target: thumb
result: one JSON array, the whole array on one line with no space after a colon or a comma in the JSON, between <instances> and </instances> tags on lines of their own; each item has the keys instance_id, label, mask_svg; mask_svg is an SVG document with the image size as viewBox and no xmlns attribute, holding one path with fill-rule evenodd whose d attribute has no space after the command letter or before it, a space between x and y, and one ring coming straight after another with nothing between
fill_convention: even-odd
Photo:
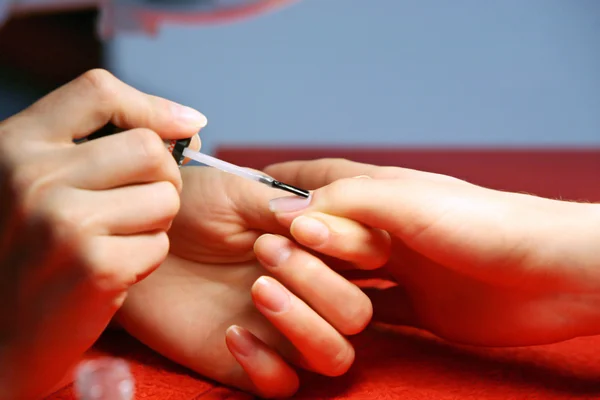
<instances>
[{"instance_id":1,"label":"thumb","mask_svg":"<svg viewBox=\"0 0 600 400\"><path fill-rule=\"evenodd\" d=\"M423 180L407 179L372 179L360 178L341 179L314 191L311 199L306 199L287 197L275 199L270 202L271 211L276 213L280 222L287 226L300 214L316 211L357 221L369 226L387 231L401 239L409 242L431 227L446 213L457 206L467 203L469 199L457 185Z\"/></svg>"},{"instance_id":2,"label":"thumb","mask_svg":"<svg viewBox=\"0 0 600 400\"><path fill-rule=\"evenodd\" d=\"M312 212L319 212L353 220L368 226L389 232L397 241L393 244L395 253L416 253L435 263L462 273L482 279L500 280L499 274L509 281L522 278L519 270L520 262L526 255L527 249L523 237L529 233L528 220L511 199L510 194L468 184L457 185L455 181L436 181L424 179L350 179L339 180L313 192L312 199L282 198L271 201L271 208L283 226L289 227L297 216Z\"/></svg>"}]
</instances>

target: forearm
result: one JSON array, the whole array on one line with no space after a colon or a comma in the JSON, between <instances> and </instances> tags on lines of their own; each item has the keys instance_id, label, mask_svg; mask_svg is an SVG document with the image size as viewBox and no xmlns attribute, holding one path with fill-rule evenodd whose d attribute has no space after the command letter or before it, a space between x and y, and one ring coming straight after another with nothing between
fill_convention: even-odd
<instances>
[{"instance_id":1,"label":"forearm","mask_svg":"<svg viewBox=\"0 0 600 400\"><path fill-rule=\"evenodd\" d=\"M534 267L556 272L565 279L565 284L572 285L570 290L579 291L596 292L600 295L600 204L588 203L580 203L552 200L551 202L540 206L536 213L533 231L537 239L532 241L536 246Z\"/></svg>"}]
</instances>

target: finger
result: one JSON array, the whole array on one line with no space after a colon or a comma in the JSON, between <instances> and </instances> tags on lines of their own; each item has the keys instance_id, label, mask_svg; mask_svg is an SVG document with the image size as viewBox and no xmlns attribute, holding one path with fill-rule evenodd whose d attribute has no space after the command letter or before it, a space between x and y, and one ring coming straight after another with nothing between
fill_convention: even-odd
<instances>
[{"instance_id":1,"label":"finger","mask_svg":"<svg viewBox=\"0 0 600 400\"><path fill-rule=\"evenodd\" d=\"M88 234L99 235L127 235L168 229L179 208L179 196L175 188L168 182L159 182L151 184L132 186L97 192L74 189L58 190L47 197L41 212L50 216L55 230L59 235L84 231Z\"/></svg>"},{"instance_id":2,"label":"finger","mask_svg":"<svg viewBox=\"0 0 600 400\"><path fill-rule=\"evenodd\" d=\"M482 203L477 210L473 201L478 199L487 189L470 186L458 191L454 185L417 180L349 179L341 179L314 192L310 204L300 203L296 198L288 197L279 198L269 202L272 212L279 213L279 221L289 226L297 216L311 212L318 212L350 219L372 227L384 230L409 243L414 239L425 239L428 228L436 223L450 210L468 215L477 212L487 213L495 210L481 210ZM496 207L489 201L487 207Z\"/></svg>"},{"instance_id":3,"label":"finger","mask_svg":"<svg viewBox=\"0 0 600 400\"><path fill-rule=\"evenodd\" d=\"M305 365L312 370L327 376L338 376L344 374L354 361L354 350L348 341L327 322L312 310L307 305L274 279L261 276L252 287L252 297L257 308L294 346L302 356Z\"/></svg>"},{"instance_id":4,"label":"finger","mask_svg":"<svg viewBox=\"0 0 600 400\"><path fill-rule=\"evenodd\" d=\"M175 187L170 182L158 182L150 184L131 186L94 193L94 201L99 205L89 212L96 213L96 224L100 227L97 234L112 235L128 235L161 230L168 230L180 207L180 199Z\"/></svg>"},{"instance_id":5,"label":"finger","mask_svg":"<svg viewBox=\"0 0 600 400\"><path fill-rule=\"evenodd\" d=\"M96 236L86 244L84 253L87 267L87 277L98 289L108 292L122 292L146 277L164 261L168 253L169 247L169 242L166 232L160 232L128 236Z\"/></svg>"},{"instance_id":6,"label":"finger","mask_svg":"<svg viewBox=\"0 0 600 400\"><path fill-rule=\"evenodd\" d=\"M298 243L324 254L353 263L361 269L375 269L380 267L388 261L391 249L391 239L387 232L377 229L370 228L357 222L344 218L329 215L317 212L311 212L295 218L289 230Z\"/></svg>"},{"instance_id":7,"label":"finger","mask_svg":"<svg viewBox=\"0 0 600 400\"><path fill-rule=\"evenodd\" d=\"M89 200L82 199L81 204L87 204L88 214L93 214L95 228L94 233L101 235L128 235L161 230L168 230L179 209L180 203L179 196L174 186L168 182L159 182L150 184L131 186L99 192L86 192L85 195Z\"/></svg>"},{"instance_id":8,"label":"finger","mask_svg":"<svg viewBox=\"0 0 600 400\"><path fill-rule=\"evenodd\" d=\"M455 178L443 175L405 168L382 166L360 163L344 159L318 159L320 160L285 162L266 167L264 172L281 181L310 190L315 190L341 179L351 178L396 179L417 179L433 181L454 182L463 182Z\"/></svg>"},{"instance_id":9,"label":"finger","mask_svg":"<svg viewBox=\"0 0 600 400\"><path fill-rule=\"evenodd\" d=\"M226 332L226 343L228 348L233 356L238 362L249 377L255 389L256 393L265 398L273 398L290 397L298 390L299 384L299 380L295 371L272 349L246 329L236 326L232 326Z\"/></svg>"},{"instance_id":10,"label":"finger","mask_svg":"<svg viewBox=\"0 0 600 400\"><path fill-rule=\"evenodd\" d=\"M284 237L267 234L260 237L255 243L255 252L258 259L261 263L275 278L303 300L342 334L351 335L361 332L369 323L372 313L372 308L369 300L359 288L342 277L326 265L318 258L304 251Z\"/></svg>"},{"instance_id":11,"label":"finger","mask_svg":"<svg viewBox=\"0 0 600 400\"><path fill-rule=\"evenodd\" d=\"M237 225L240 233L226 238L220 238L236 248L246 248L250 252L257 235L248 235L248 231L259 232L263 231L289 235L289 231L280 224L268 207L269 201L274 198L281 195L281 191L273 189L249 180L211 168L196 166L181 168L181 174L185 183L185 187L181 195L183 204L193 205L181 209L178 217L179 223L192 225L203 215L219 213L228 216L227 221L233 225ZM210 197L206 195L206 187L213 190ZM219 234L218 229L210 234ZM206 200L199 202L198 198Z\"/></svg>"},{"instance_id":12,"label":"finger","mask_svg":"<svg viewBox=\"0 0 600 400\"><path fill-rule=\"evenodd\" d=\"M167 181L172 183L177 189L181 191L182 182L180 171L172 156L166 148L161 138L151 130L145 129L132 130L90 141L68 149L67 160L63 165L62 180L75 187L93 190L109 189L126 185L137 184L159 181Z\"/></svg>"},{"instance_id":13,"label":"finger","mask_svg":"<svg viewBox=\"0 0 600 400\"><path fill-rule=\"evenodd\" d=\"M314 190L326 185L336 180L344 178L349 178L357 176L370 176L368 175L378 168L373 165L359 163L344 159L321 159L309 161L292 161L271 165L265 168L264 172L281 181L310 190Z\"/></svg>"},{"instance_id":14,"label":"finger","mask_svg":"<svg viewBox=\"0 0 600 400\"><path fill-rule=\"evenodd\" d=\"M19 133L24 132L42 137L60 140L69 140L82 138L101 128L110 122L120 128L128 129L137 128L145 128L152 129L165 139L174 139L190 137L206 125L207 121L202 114L192 109L161 98L143 93L120 81L107 71L101 70L92 70L46 96L21 113L12 118L9 122Z\"/></svg>"},{"instance_id":15,"label":"finger","mask_svg":"<svg viewBox=\"0 0 600 400\"><path fill-rule=\"evenodd\" d=\"M514 285L522 281L522 273L506 266L518 267L527 256L529 248L525 245L535 233L531 228L530 219L524 219L519 204L507 197L512 195L469 184L460 186L453 183L427 181L411 179L341 179L312 193L311 203L307 208L294 210L289 204L298 200L287 197L271 201L270 206L283 226L290 226L293 220L302 213L319 212L351 219L371 227L387 231L396 239L394 247L403 246L410 252L426 255L429 260L478 279ZM473 246L477 246L477 251L473 252ZM277 212L281 208L287 212Z\"/></svg>"},{"instance_id":16,"label":"finger","mask_svg":"<svg viewBox=\"0 0 600 400\"><path fill-rule=\"evenodd\" d=\"M199 134L195 134L192 138L188 147L191 150L198 152L200 152L202 143ZM186 157L181 164L184 165L188 164L192 160Z\"/></svg>"}]
</instances>

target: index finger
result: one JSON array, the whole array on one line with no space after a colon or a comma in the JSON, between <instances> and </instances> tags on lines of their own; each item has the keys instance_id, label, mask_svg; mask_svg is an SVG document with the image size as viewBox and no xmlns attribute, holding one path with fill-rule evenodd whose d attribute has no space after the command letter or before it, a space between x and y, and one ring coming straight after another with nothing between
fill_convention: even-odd
<instances>
[{"instance_id":1,"label":"index finger","mask_svg":"<svg viewBox=\"0 0 600 400\"><path fill-rule=\"evenodd\" d=\"M310 190L315 190L328 185L340 179L365 176L375 179L416 179L437 182L459 182L456 178L439 174L406 168L390 166L380 166L343 159L324 158L310 161L293 161L276 164L266 167L264 172L278 180Z\"/></svg>"},{"instance_id":2,"label":"index finger","mask_svg":"<svg viewBox=\"0 0 600 400\"><path fill-rule=\"evenodd\" d=\"M179 139L191 137L207 124L207 118L197 111L162 98L143 93L119 80L107 71L97 69L88 72L44 97L19 114L6 121L13 128L6 131L25 132L38 136L62 141L82 138L103 127L109 122L122 129L146 128L154 131L165 139Z\"/></svg>"},{"instance_id":3,"label":"index finger","mask_svg":"<svg viewBox=\"0 0 600 400\"><path fill-rule=\"evenodd\" d=\"M276 179L297 186L310 190L314 190L327 185L337 180L362 175L368 175L374 171L377 167L373 165L365 164L343 159L335 159L328 158L319 160L303 161L291 161L270 165L263 171Z\"/></svg>"}]
</instances>

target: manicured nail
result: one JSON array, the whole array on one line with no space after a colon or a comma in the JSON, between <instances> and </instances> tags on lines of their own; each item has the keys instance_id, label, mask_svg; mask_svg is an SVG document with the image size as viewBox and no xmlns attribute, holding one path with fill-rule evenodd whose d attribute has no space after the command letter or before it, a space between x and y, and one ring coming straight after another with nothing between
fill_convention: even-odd
<instances>
[{"instance_id":1,"label":"manicured nail","mask_svg":"<svg viewBox=\"0 0 600 400\"><path fill-rule=\"evenodd\" d=\"M199 134L195 134L191 139L191 141L188 147L192 150L196 151L200 151L201 147L201 140ZM188 164L191 160L191 159L187 158L184 158L183 165L184 165Z\"/></svg>"},{"instance_id":2,"label":"manicured nail","mask_svg":"<svg viewBox=\"0 0 600 400\"><path fill-rule=\"evenodd\" d=\"M250 356L255 351L256 347L254 343L254 339L248 331L237 326L233 325L227 329L226 333L226 337L231 350L241 356L246 357Z\"/></svg>"},{"instance_id":3,"label":"manicured nail","mask_svg":"<svg viewBox=\"0 0 600 400\"><path fill-rule=\"evenodd\" d=\"M195 134L191 139L191 141L188 147L192 150L196 151L200 151L201 147L201 140L199 134Z\"/></svg>"},{"instance_id":4,"label":"manicured nail","mask_svg":"<svg viewBox=\"0 0 600 400\"><path fill-rule=\"evenodd\" d=\"M203 128L207 125L207 118L203 114L196 110L192 108L174 103L172 103L173 105L172 109L175 116L186 125L190 125L194 127L199 130Z\"/></svg>"},{"instance_id":5,"label":"manicured nail","mask_svg":"<svg viewBox=\"0 0 600 400\"><path fill-rule=\"evenodd\" d=\"M286 239L280 236L269 234L267 234L260 237L255 244L257 250L257 255L263 265L267 268L273 268L277 267L286 261L291 256L291 251L290 242Z\"/></svg>"},{"instance_id":6,"label":"manicured nail","mask_svg":"<svg viewBox=\"0 0 600 400\"><path fill-rule=\"evenodd\" d=\"M300 211L308 207L312 199L312 195L307 198L295 197L287 197L277 198L270 201L269 206L270 210L275 213L286 213Z\"/></svg>"},{"instance_id":7,"label":"manicured nail","mask_svg":"<svg viewBox=\"0 0 600 400\"><path fill-rule=\"evenodd\" d=\"M305 216L298 216L292 223L290 229L293 236L302 244L308 246L318 246L324 244L327 240L329 236L329 227L317 219Z\"/></svg>"},{"instance_id":8,"label":"manicured nail","mask_svg":"<svg viewBox=\"0 0 600 400\"><path fill-rule=\"evenodd\" d=\"M277 282L271 278L261 277L255 282L255 294L257 302L266 309L272 312L278 313L288 310L290 303L290 298L288 292Z\"/></svg>"}]
</instances>

